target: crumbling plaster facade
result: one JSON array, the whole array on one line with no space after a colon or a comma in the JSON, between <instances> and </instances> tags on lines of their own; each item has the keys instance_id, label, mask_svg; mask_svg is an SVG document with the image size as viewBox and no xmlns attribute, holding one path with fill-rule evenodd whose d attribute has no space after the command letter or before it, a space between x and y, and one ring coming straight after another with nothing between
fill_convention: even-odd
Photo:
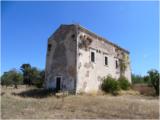
<instances>
[{"instance_id":1,"label":"crumbling plaster facade","mask_svg":"<svg viewBox=\"0 0 160 120\"><path fill-rule=\"evenodd\" d=\"M115 63L116 59L117 61L125 59L125 64L127 65L124 73L123 74L131 83L131 72L129 56L129 52L126 50L91 32L84 28L79 25L73 25L75 24L71 25L61 25L51 37L49 38L48 43L48 47L46 59L46 68L45 87L47 88L51 88L56 89L57 85L56 80L59 75L60 79L60 90L64 90L71 91L76 93L85 92L89 93L90 92L97 92L100 88L100 84L102 83L102 79L108 75L110 75L115 78L119 78L121 73L120 68L121 67L116 67ZM91 61L91 52L95 53L94 54L94 61L95 62ZM107 57L107 65L105 65L105 57Z\"/></svg>"}]
</instances>

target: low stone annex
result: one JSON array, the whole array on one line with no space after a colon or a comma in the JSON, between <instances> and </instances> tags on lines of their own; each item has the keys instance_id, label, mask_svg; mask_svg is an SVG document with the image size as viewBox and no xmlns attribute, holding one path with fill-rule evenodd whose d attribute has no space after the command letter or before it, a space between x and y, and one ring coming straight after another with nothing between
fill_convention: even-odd
<instances>
[{"instance_id":1,"label":"low stone annex","mask_svg":"<svg viewBox=\"0 0 160 120\"><path fill-rule=\"evenodd\" d=\"M85 93L93 92L97 92L100 88L102 80L105 76L110 75L115 78L119 78L123 74L131 83L131 71L129 55L128 51L113 43L101 37L79 25L75 24L69 25L62 25L49 37L48 42L47 52L46 59L46 69L45 86L48 90L48 88L73 92L76 93L87 92Z\"/></svg>"}]
</instances>

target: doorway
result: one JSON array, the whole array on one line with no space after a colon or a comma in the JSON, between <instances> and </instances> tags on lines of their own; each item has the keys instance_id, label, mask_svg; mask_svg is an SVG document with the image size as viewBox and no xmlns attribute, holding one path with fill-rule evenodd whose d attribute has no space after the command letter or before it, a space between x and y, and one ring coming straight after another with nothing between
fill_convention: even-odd
<instances>
[{"instance_id":1,"label":"doorway","mask_svg":"<svg viewBox=\"0 0 160 120\"><path fill-rule=\"evenodd\" d=\"M61 88L61 81L62 77L58 76L57 78L56 76L56 89L58 92Z\"/></svg>"}]
</instances>

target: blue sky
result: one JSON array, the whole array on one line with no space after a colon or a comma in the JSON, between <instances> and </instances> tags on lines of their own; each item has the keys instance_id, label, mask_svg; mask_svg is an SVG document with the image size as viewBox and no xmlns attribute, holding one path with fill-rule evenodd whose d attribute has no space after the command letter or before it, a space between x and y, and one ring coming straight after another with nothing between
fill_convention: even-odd
<instances>
[{"instance_id":1,"label":"blue sky","mask_svg":"<svg viewBox=\"0 0 160 120\"><path fill-rule=\"evenodd\" d=\"M1 11L1 72L14 68L20 69L18 68L24 63L28 63L41 69L45 69L45 60L46 56L47 40L50 35L58 28L60 24L67 24L78 23L88 29L102 36L126 49L130 51L131 62L132 72L136 74L145 75L148 70L152 68L159 69L158 62L159 50L158 11L158 2L142 2L136 1L138 2L2 2Z\"/></svg>"}]
</instances>

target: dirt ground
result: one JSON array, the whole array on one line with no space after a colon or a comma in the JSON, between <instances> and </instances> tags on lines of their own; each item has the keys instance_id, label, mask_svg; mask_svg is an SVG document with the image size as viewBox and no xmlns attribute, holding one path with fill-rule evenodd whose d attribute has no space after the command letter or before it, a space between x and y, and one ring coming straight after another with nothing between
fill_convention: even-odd
<instances>
[{"instance_id":1,"label":"dirt ground","mask_svg":"<svg viewBox=\"0 0 160 120\"><path fill-rule=\"evenodd\" d=\"M87 119L95 118L100 119L154 119L158 119L159 117L159 102L158 97L145 96L139 95L129 95L125 94L116 96L108 95L70 95L63 98L58 98L53 95L46 93L41 90L34 88L26 88L26 86L22 86L18 89L1 87L1 118L4 119L47 119L45 118L52 119L56 118L67 119L82 119L80 118Z\"/></svg>"}]
</instances>

